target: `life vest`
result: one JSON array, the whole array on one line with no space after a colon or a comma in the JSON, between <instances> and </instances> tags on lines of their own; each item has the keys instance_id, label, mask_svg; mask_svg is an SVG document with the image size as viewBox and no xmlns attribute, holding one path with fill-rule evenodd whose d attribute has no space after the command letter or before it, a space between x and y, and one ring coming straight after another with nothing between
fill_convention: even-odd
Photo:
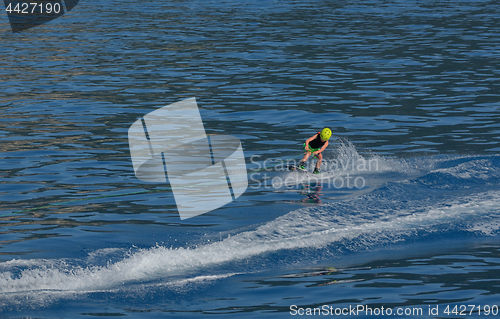
<instances>
[{"instance_id":1,"label":"life vest","mask_svg":"<svg viewBox=\"0 0 500 319\"><path fill-rule=\"evenodd\" d=\"M309 147L317 149L321 149L323 146L327 141L322 141L320 137L321 132L318 132L316 138L310 142L309 143Z\"/></svg>"}]
</instances>

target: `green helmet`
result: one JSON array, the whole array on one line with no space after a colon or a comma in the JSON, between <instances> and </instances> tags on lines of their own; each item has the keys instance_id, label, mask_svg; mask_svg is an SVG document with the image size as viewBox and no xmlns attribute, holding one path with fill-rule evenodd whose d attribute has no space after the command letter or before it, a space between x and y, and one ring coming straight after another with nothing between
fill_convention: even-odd
<instances>
[{"instance_id":1,"label":"green helmet","mask_svg":"<svg viewBox=\"0 0 500 319\"><path fill-rule=\"evenodd\" d=\"M332 134L332 132L329 128L325 128L321 131L320 136L323 141L325 141L329 140Z\"/></svg>"}]
</instances>

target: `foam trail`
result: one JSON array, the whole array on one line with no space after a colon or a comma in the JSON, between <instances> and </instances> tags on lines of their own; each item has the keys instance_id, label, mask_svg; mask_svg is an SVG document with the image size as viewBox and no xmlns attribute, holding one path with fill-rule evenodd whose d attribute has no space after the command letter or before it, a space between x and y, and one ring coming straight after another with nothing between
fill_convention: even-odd
<instances>
[{"instance_id":1,"label":"foam trail","mask_svg":"<svg viewBox=\"0 0 500 319\"><path fill-rule=\"evenodd\" d=\"M272 188L278 192L289 190L298 185L321 184L322 187L336 192L335 199L356 197L371 192L386 183L391 182L409 179L420 175L432 169L434 165L435 161L415 161L411 164L407 161L403 159L384 158L374 154L370 154L365 157L359 154L356 148L349 140L344 138L335 143L331 150L327 148L321 167L321 173L317 175L307 174L278 167L279 171L284 169L285 173L271 179ZM316 162L315 158L308 161L308 170L311 171Z\"/></svg>"},{"instance_id":2,"label":"foam trail","mask_svg":"<svg viewBox=\"0 0 500 319\"><path fill-rule=\"evenodd\" d=\"M484 228L485 220L490 225L498 225L500 218L498 210L500 202L499 180L500 172L500 157L482 157L478 158L457 158L441 162L439 167L418 178L390 183L367 195L322 205L296 210L257 227L253 230L244 231L220 241L191 248L171 248L160 246L124 253L121 249L107 248L96 251L83 260L71 260L67 259L51 260L36 259L28 260L14 260L0 264L0 308L26 299L70 297L75 294L96 292L125 291L138 285L159 286L166 282L203 282L200 272L212 267L231 266L233 262L245 260L243 264L224 273L247 272L259 267L266 258L272 259L285 250L294 250L294 255L299 262L306 251L302 248L317 249L319 253L333 251L351 250L356 251L369 249L385 243L393 243L417 236L443 232L478 232L495 235L499 231L494 227ZM101 266L95 265L96 260L119 260ZM217 270L209 274L223 277Z\"/></svg>"},{"instance_id":3,"label":"foam trail","mask_svg":"<svg viewBox=\"0 0 500 319\"><path fill-rule=\"evenodd\" d=\"M199 246L195 248L180 248L174 249L161 246L140 250L115 263L104 266L77 267L68 265L65 261L46 261L46 265L34 264L34 267L22 271L16 275L8 271L0 273L0 294L4 295L35 291L86 292L111 289L127 283L151 281L162 278L186 274L193 270L233 261L244 260L264 253L287 249L314 248L321 248L333 243L361 238L355 245L367 248L370 244L383 242L387 240L392 242L400 240L402 236L417 230L433 231L433 226L445 223L453 223L497 211L500 201L500 191L491 191L462 198L452 203L420 207L418 203L405 209L381 209L363 212L364 206L356 206L354 201L333 204L328 207L336 214L327 213L321 207L296 210L263 225L251 231L247 231L214 243ZM364 202L367 206L378 198L370 198ZM341 211L350 207L350 214L342 214Z\"/></svg>"}]
</instances>

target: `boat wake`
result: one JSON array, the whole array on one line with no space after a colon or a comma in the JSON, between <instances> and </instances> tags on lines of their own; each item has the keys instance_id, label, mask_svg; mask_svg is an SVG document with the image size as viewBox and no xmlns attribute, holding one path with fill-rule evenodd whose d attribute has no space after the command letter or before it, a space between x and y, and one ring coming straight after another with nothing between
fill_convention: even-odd
<instances>
[{"instance_id":1,"label":"boat wake","mask_svg":"<svg viewBox=\"0 0 500 319\"><path fill-rule=\"evenodd\" d=\"M423 158L401 161L400 166L392 165L382 172L372 173L374 180L379 179L376 189L363 195L295 210L268 222L240 232L216 242L204 243L192 247L176 248L159 245L146 249L132 249L127 251L110 248L93 252L85 259L39 260L13 260L0 264L0 307L19 305L28 298L34 303L43 304L50 300L91 293L130 289L139 285L165 287L217 280L239 274L267 270L271 267L286 267L301 261L339 256L348 252L361 252L410 240L415 241L431 238L437 240L456 235L487 236L498 235L500 226L500 192L499 187L500 157ZM389 182L386 174L400 174L412 175L412 178L393 178Z\"/></svg>"}]
</instances>

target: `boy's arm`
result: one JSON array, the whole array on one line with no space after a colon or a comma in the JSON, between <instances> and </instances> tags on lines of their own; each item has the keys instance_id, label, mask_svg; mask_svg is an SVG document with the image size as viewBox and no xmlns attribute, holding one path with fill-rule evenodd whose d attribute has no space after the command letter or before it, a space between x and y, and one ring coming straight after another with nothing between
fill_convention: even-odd
<instances>
[{"instance_id":1,"label":"boy's arm","mask_svg":"<svg viewBox=\"0 0 500 319\"><path fill-rule=\"evenodd\" d=\"M328 145L329 143L330 142L326 141L322 148L319 150L313 153L314 154L318 154L324 151Z\"/></svg>"},{"instance_id":2,"label":"boy's arm","mask_svg":"<svg viewBox=\"0 0 500 319\"><path fill-rule=\"evenodd\" d=\"M318 133L314 135L313 136L306 140L305 145L305 149L309 151L310 150L309 147L309 142L310 142L315 139L318 134Z\"/></svg>"}]
</instances>

